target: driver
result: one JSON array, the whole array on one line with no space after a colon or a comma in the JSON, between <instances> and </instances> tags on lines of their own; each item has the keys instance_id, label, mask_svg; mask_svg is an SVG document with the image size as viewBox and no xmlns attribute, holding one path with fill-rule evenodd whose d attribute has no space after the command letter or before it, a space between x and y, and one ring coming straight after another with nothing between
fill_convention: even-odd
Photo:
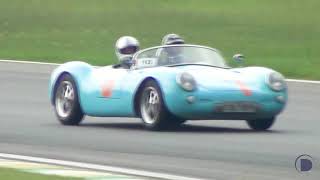
<instances>
[{"instance_id":1,"label":"driver","mask_svg":"<svg viewBox=\"0 0 320 180\"><path fill-rule=\"evenodd\" d=\"M168 45L179 44L183 44L185 43L183 39L177 34L168 34L164 36L162 40L162 45Z\"/></svg>"},{"instance_id":2,"label":"driver","mask_svg":"<svg viewBox=\"0 0 320 180\"><path fill-rule=\"evenodd\" d=\"M180 63L183 61L182 50L184 48L180 47L166 47L168 48L164 48L163 51L165 55L160 59L161 64L175 64ZM169 45L184 44L185 42L179 35L175 34L168 34L164 36L162 40L162 45Z\"/></svg>"},{"instance_id":3,"label":"driver","mask_svg":"<svg viewBox=\"0 0 320 180\"><path fill-rule=\"evenodd\" d=\"M117 41L115 45L115 52L118 58L119 62L120 63L116 65L113 67L118 68L120 67L128 69L130 68L132 64L132 60L133 56L139 49L139 42L136 38L129 36L121 36Z\"/></svg>"}]
</instances>

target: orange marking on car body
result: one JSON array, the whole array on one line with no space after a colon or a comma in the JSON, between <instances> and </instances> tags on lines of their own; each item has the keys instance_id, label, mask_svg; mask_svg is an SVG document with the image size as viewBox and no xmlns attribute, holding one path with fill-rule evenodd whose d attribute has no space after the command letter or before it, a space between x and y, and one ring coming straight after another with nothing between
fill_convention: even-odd
<instances>
[{"instance_id":1,"label":"orange marking on car body","mask_svg":"<svg viewBox=\"0 0 320 180\"><path fill-rule=\"evenodd\" d=\"M112 91L114 86L114 81L109 81L102 85L102 96L105 97L110 97L112 95Z\"/></svg>"},{"instance_id":2,"label":"orange marking on car body","mask_svg":"<svg viewBox=\"0 0 320 180\"><path fill-rule=\"evenodd\" d=\"M243 93L245 96L251 96L252 94L252 92L246 84L239 80L236 80L236 82L240 89Z\"/></svg>"}]
</instances>

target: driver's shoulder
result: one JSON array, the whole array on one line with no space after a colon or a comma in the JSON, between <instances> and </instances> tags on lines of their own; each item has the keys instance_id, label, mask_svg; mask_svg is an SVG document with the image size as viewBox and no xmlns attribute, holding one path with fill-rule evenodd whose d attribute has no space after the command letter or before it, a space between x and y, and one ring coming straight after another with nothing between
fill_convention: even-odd
<instances>
[{"instance_id":1,"label":"driver's shoulder","mask_svg":"<svg viewBox=\"0 0 320 180\"><path fill-rule=\"evenodd\" d=\"M121 68L121 64L117 63L119 64L115 64L110 67L117 69L115 68Z\"/></svg>"},{"instance_id":2,"label":"driver's shoulder","mask_svg":"<svg viewBox=\"0 0 320 180\"><path fill-rule=\"evenodd\" d=\"M130 66L129 65L118 63L120 64L115 64L111 66L112 68L117 69L130 69Z\"/></svg>"}]
</instances>

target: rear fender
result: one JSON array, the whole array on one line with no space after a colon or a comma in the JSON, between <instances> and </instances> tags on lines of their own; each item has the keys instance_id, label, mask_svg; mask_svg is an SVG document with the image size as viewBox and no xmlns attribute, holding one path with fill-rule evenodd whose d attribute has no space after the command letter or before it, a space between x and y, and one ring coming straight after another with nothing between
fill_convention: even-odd
<instances>
[{"instance_id":1,"label":"rear fender","mask_svg":"<svg viewBox=\"0 0 320 180\"><path fill-rule=\"evenodd\" d=\"M62 76L63 78L63 74L67 73L71 75L74 79L77 86L78 91L80 91L81 86L81 82L86 82L86 80L85 79L89 77L89 75L92 71L94 67L84 62L77 61L73 61L61 65L52 72L49 85L49 95L51 103L54 104L54 93L57 87L57 83ZM77 93L80 94L80 92Z\"/></svg>"}]
</instances>

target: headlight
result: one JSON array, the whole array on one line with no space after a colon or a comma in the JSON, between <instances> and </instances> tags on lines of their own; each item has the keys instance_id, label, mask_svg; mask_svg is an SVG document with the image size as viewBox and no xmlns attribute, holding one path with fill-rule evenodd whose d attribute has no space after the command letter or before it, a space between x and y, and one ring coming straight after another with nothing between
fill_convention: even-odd
<instances>
[{"instance_id":1,"label":"headlight","mask_svg":"<svg viewBox=\"0 0 320 180\"><path fill-rule=\"evenodd\" d=\"M270 73L267 79L267 82L270 88L275 91L281 91L285 89L286 89L286 83L284 78L280 73L276 72L271 72L273 73Z\"/></svg>"},{"instance_id":2,"label":"headlight","mask_svg":"<svg viewBox=\"0 0 320 180\"><path fill-rule=\"evenodd\" d=\"M191 91L195 90L196 86L196 82L194 78L191 74L184 72L185 73L178 74L176 78L177 83L185 90L187 91Z\"/></svg>"}]
</instances>

